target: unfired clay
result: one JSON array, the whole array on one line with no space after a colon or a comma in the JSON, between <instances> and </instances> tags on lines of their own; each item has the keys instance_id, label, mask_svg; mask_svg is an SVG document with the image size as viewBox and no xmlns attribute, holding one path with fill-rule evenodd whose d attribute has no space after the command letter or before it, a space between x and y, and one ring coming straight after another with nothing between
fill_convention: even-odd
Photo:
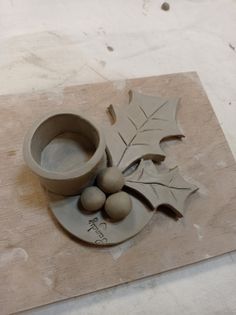
<instances>
[{"instance_id":1,"label":"unfired clay","mask_svg":"<svg viewBox=\"0 0 236 315\"><path fill-rule=\"evenodd\" d=\"M95 177L100 170L106 166L105 145L104 138L99 127L95 124L80 115L79 113L70 111L71 112L56 112L45 116L34 124L26 136L24 144L24 157L26 162L33 172L38 175L43 185L48 190L59 194L68 195L76 194L80 192L88 185L93 183Z\"/></svg>"},{"instance_id":2,"label":"unfired clay","mask_svg":"<svg viewBox=\"0 0 236 315\"><path fill-rule=\"evenodd\" d=\"M163 99L155 96L150 96L135 92L130 92L130 104L123 109L111 105L109 110L116 124L105 129L107 151L111 167L107 168L107 161L105 153L105 142L99 128L89 121L76 113L58 113L46 116L32 127L25 141L24 150L25 160L33 171L38 174L44 186L50 191L65 195L80 193L83 188L93 185L97 173L101 172L98 177L96 183L105 193L112 194L107 199L104 206L105 196L97 187L91 187L86 189L81 196L67 197L50 194L50 206L57 219L67 231L87 242L99 245L117 244L137 234L148 222L159 205L164 204L170 207L179 217L183 215L183 209L185 201L192 192L196 191L196 187L186 182L179 174L177 168L161 174L153 161L161 161L165 158L165 154L160 147L160 141L172 136L183 137L177 126L175 118L178 99L172 100ZM131 194L121 191L124 184ZM114 220L109 220L105 214L104 210ZM138 166L136 169L132 166L135 162ZM91 212L102 208L97 213ZM145 206L144 201L149 202ZM85 209L91 211L86 213Z\"/></svg>"},{"instance_id":3,"label":"unfired clay","mask_svg":"<svg viewBox=\"0 0 236 315\"><path fill-rule=\"evenodd\" d=\"M140 199L130 194L132 201L132 209L126 218L120 221L114 222L108 221L101 210L95 213L86 213L78 208L80 196L74 196L70 197L60 196L53 194L49 194L50 206L53 213L59 222L68 232L82 240L89 243L102 246L107 245L112 245L120 243L132 237L141 231L150 220L155 213Z\"/></svg>"},{"instance_id":4,"label":"unfired clay","mask_svg":"<svg viewBox=\"0 0 236 315\"><path fill-rule=\"evenodd\" d=\"M130 212L132 208L132 202L130 197L128 193L121 191L123 192L118 192L111 195L107 198L105 205L105 210L109 217L116 221L124 219Z\"/></svg>"},{"instance_id":5,"label":"unfired clay","mask_svg":"<svg viewBox=\"0 0 236 315\"><path fill-rule=\"evenodd\" d=\"M109 111L112 117L115 122L114 125L105 129L106 143L109 156L112 165L121 169L122 171L128 169L130 165L142 158L145 159L151 159L159 162L165 158L165 154L161 148L160 145L161 140L174 136L179 137L183 136L176 123L175 114L176 116L176 110L179 100L177 99L169 100L154 96L150 96L135 92L131 92L130 104L121 109L117 106L112 105L109 107Z\"/></svg>"},{"instance_id":6,"label":"unfired clay","mask_svg":"<svg viewBox=\"0 0 236 315\"><path fill-rule=\"evenodd\" d=\"M157 165L155 165L151 160L141 161L138 167L131 175L126 177L126 187L130 188L136 192L141 194L143 198L145 198L153 209L157 209L161 205L166 205L174 211L178 217L182 217L185 202L189 195L196 191L198 188L185 181L179 173L178 168L176 168L163 172L158 171Z\"/></svg>"},{"instance_id":7,"label":"unfired clay","mask_svg":"<svg viewBox=\"0 0 236 315\"><path fill-rule=\"evenodd\" d=\"M102 208L106 200L106 196L105 195L98 187L92 186L93 187L89 187L85 188L81 195L80 201L82 205L85 210L93 212L98 210Z\"/></svg>"},{"instance_id":8,"label":"unfired clay","mask_svg":"<svg viewBox=\"0 0 236 315\"><path fill-rule=\"evenodd\" d=\"M124 185L124 177L121 171L116 167L109 167L104 169L98 174L97 179L97 185L106 193L115 193L121 190Z\"/></svg>"}]
</instances>

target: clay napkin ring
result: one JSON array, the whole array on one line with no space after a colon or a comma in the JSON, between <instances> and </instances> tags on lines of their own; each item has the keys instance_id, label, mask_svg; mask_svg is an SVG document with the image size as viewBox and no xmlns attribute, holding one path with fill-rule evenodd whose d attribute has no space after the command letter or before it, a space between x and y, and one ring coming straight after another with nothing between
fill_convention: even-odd
<instances>
[{"instance_id":1,"label":"clay napkin ring","mask_svg":"<svg viewBox=\"0 0 236 315\"><path fill-rule=\"evenodd\" d=\"M99 127L94 123L82 116L78 113L73 111L67 112L54 112L45 116L35 123L26 135L23 148L24 157L27 164L34 173L38 175L43 186L48 190L55 193L65 195L74 195L80 193L84 187L91 185L100 169L106 166L105 141L104 137Z\"/></svg>"}]
</instances>

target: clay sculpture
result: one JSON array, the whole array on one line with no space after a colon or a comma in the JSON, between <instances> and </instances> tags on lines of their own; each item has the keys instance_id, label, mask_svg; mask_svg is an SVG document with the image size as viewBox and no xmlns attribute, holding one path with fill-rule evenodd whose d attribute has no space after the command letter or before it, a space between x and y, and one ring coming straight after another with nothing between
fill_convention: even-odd
<instances>
[{"instance_id":1,"label":"clay sculpture","mask_svg":"<svg viewBox=\"0 0 236 315\"><path fill-rule=\"evenodd\" d=\"M87 242L98 245L111 245L119 243L137 234L148 223L158 207L164 204L174 211L177 218L182 217L185 202L189 195L196 191L197 187L185 181L179 173L178 167L161 173L156 162L161 163L165 158L165 154L160 146L160 142L170 137L183 137L176 123L176 108L180 100L176 99L170 100L135 92L129 91L129 104L121 108L113 105L109 106L109 111L115 123L104 130L105 140L100 129L88 120L75 113L59 113L46 117L34 126L26 138L24 148L26 162L35 173L39 175L43 184L49 192L50 206L55 216L64 228L73 235ZM55 157L53 144L48 150L47 146L57 137L68 132L77 133L77 137L81 135L92 143L91 153L87 160L80 162L74 157L64 166L56 160L44 163L45 149ZM52 194L56 192L61 195ZM75 195L70 197L65 195Z\"/></svg>"}]
</instances>

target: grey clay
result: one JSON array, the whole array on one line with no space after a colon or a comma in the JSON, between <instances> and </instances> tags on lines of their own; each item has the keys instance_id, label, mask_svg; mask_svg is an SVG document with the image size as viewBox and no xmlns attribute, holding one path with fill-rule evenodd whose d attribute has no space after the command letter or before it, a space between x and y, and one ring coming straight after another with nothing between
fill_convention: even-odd
<instances>
[{"instance_id":1,"label":"grey clay","mask_svg":"<svg viewBox=\"0 0 236 315\"><path fill-rule=\"evenodd\" d=\"M159 97L142 94L138 92L130 92L130 101L128 105L122 108L120 106L112 105L109 106L108 110L114 122L114 124L105 128L106 145L106 149L108 153L110 164L118 167L121 171L125 171L129 169L131 165L139 161L140 159L151 160L158 162L162 161L165 157L165 153L160 146L161 141L170 137L183 137L182 133L178 127L175 119L177 106L179 102L179 99L167 99Z\"/></svg>"},{"instance_id":2,"label":"grey clay","mask_svg":"<svg viewBox=\"0 0 236 315\"><path fill-rule=\"evenodd\" d=\"M91 212L97 211L100 209L101 209L105 202L106 198L105 194L97 187L93 186L95 187L89 187L84 190L81 195L80 201L84 209Z\"/></svg>"},{"instance_id":3,"label":"grey clay","mask_svg":"<svg viewBox=\"0 0 236 315\"><path fill-rule=\"evenodd\" d=\"M125 182L124 179L122 172L116 167L108 167L100 172L98 175L97 179L97 183L98 187L104 191L106 193L110 193L108 194L115 193L121 190L124 185Z\"/></svg>"},{"instance_id":4,"label":"grey clay","mask_svg":"<svg viewBox=\"0 0 236 315\"><path fill-rule=\"evenodd\" d=\"M105 145L105 139L99 127L95 124L75 111L56 111L42 117L40 120L36 121L26 135L23 148L25 161L33 172L38 175L43 186L49 191L63 195L75 195L81 193L82 190L93 183L98 172L106 166Z\"/></svg>"},{"instance_id":5,"label":"grey clay","mask_svg":"<svg viewBox=\"0 0 236 315\"><path fill-rule=\"evenodd\" d=\"M47 190L57 194L49 193L51 209L62 226L73 235L87 242L98 245L113 245L121 242L135 235L149 222L155 211L150 211L162 204L169 206L179 217L183 216L183 206L188 196L196 190L195 186L188 183L181 177L177 169L174 169L161 173L154 162L161 162L166 156L160 145L161 141L171 136L183 137L176 122L176 111L179 100L175 99L168 100L163 98L130 91L130 98L129 105L121 109L119 106L110 106L109 111L114 121L113 125L105 128L106 141L99 127L76 112L57 112L46 115L42 119L35 123L25 138L24 149L24 156L27 163L34 173L36 173ZM135 195L129 195L121 190L125 186L135 191ZM130 170L133 163L139 163L133 172L129 172L123 177L122 171ZM112 220L108 220L100 209L104 209ZM162 10L169 10L169 4L163 3ZM83 191L83 189L94 184L96 178L98 187L89 187ZM107 154L111 167L104 169L107 165ZM64 196L77 194L71 198ZM111 194L107 199L105 193ZM148 205L143 202L146 198Z\"/></svg>"},{"instance_id":6,"label":"grey clay","mask_svg":"<svg viewBox=\"0 0 236 315\"><path fill-rule=\"evenodd\" d=\"M165 2L161 5L161 9L165 11L167 11L171 8L170 7L169 3Z\"/></svg>"},{"instance_id":7,"label":"grey clay","mask_svg":"<svg viewBox=\"0 0 236 315\"><path fill-rule=\"evenodd\" d=\"M130 195L132 202L132 209L129 214L122 220L114 222L105 219L103 211L101 211L86 213L80 207L81 203L79 202L80 196L65 197L63 198L55 194L49 194L50 202L50 206L54 214L58 221L69 233L82 240L89 243L94 244L97 246L110 245L114 245L122 242L132 237L141 231L154 215L156 211L151 211L149 206L141 201L137 197Z\"/></svg>"},{"instance_id":8,"label":"grey clay","mask_svg":"<svg viewBox=\"0 0 236 315\"><path fill-rule=\"evenodd\" d=\"M132 208L132 202L130 196L125 192L121 191L121 192L116 193L109 196L106 201L105 206L105 210L109 217L116 221L124 219L130 212Z\"/></svg>"}]
</instances>

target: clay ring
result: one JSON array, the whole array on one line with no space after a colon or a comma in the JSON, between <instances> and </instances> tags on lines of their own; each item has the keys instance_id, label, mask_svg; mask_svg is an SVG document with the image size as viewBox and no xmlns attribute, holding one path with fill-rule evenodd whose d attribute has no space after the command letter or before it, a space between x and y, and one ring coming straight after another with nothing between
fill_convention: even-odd
<instances>
[{"instance_id":1,"label":"clay ring","mask_svg":"<svg viewBox=\"0 0 236 315\"><path fill-rule=\"evenodd\" d=\"M31 170L38 175L43 186L48 190L55 193L63 195L74 195L80 193L84 187L91 185L100 169L106 166L105 141L104 137L99 127L93 122L85 118L76 112L71 111L67 112L55 112L45 116L35 123L26 135L23 148L23 152L25 161Z\"/></svg>"}]
</instances>

